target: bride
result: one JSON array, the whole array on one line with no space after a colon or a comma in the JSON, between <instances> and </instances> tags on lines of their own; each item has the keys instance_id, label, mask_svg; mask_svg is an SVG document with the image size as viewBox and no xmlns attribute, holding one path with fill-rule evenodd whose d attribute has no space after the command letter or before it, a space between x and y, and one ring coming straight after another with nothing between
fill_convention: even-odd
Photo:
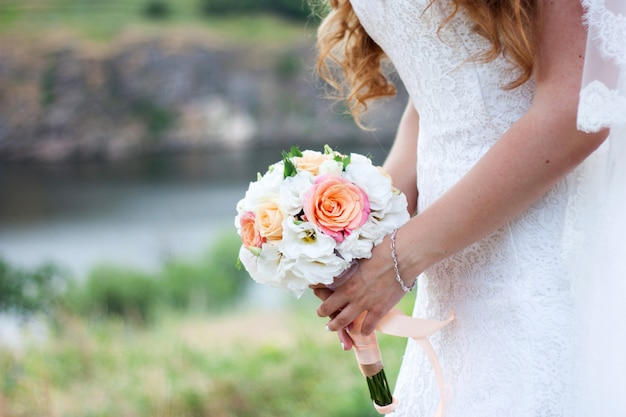
<instances>
[{"instance_id":1,"label":"bride","mask_svg":"<svg viewBox=\"0 0 626 417\"><path fill-rule=\"evenodd\" d=\"M320 74L345 97L356 122L371 100L395 94L395 90L384 71L384 60L390 60L411 96L385 164L396 186L408 196L411 220L376 248L371 258L360 263L353 277L335 291L314 289L322 301L317 314L329 318L328 329L338 331L345 350L351 349L351 341L344 330L362 311L367 311L362 333L371 333L379 321L414 285L418 290L414 316L442 319L452 309L458 318L430 340L439 356L445 380L444 392L439 394L424 354L409 340L395 394L399 402L395 416L433 416L438 403L445 403L446 417L615 415L624 384L616 378L622 389L597 384L607 373L598 374L597 362L606 337L613 338L618 321L604 318L602 327L591 313L600 305L624 305L624 293L611 292L602 280L606 268L616 276L624 266L606 262L596 269L598 259L611 251L620 259L626 251L619 237L596 233L599 226L610 232L612 225L597 223L595 210L583 211L586 200L598 207L598 181L623 190L616 168L600 179L597 173L610 163L595 156L606 153L604 143L614 120L626 120L625 105L614 119L606 117L607 104L598 104L598 97L619 102L624 80L610 70L607 78L582 91L590 121L582 117L580 130L576 122L588 33L583 23L584 7L576 1L520 0L330 0L331 9L320 26L318 41ZM604 60L617 48L624 48L624 16L611 9L622 30L598 58ZM625 362L616 354L614 361L601 368L602 373ZM590 50L605 33L590 31ZM603 0L594 0L602 16L607 9ZM577 337L593 333L593 343ZM612 216L612 203L601 210ZM624 291L618 278L614 291ZM611 304L603 304L609 294L614 296ZM587 13L590 25L595 21L594 15ZM592 277L596 287L587 286ZM616 68L625 63L616 59Z\"/></svg>"}]
</instances>

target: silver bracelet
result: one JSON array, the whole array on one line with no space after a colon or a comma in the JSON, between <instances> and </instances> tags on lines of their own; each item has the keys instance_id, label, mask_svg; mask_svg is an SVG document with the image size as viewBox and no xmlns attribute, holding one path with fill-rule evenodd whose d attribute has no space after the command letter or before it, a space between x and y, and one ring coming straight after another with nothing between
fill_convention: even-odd
<instances>
[{"instance_id":1,"label":"silver bracelet","mask_svg":"<svg viewBox=\"0 0 626 417\"><path fill-rule=\"evenodd\" d=\"M391 249L391 256L393 261L393 265L395 273L395 277L404 292L407 293L413 290L416 285L417 281L416 279L410 287L406 286L400 275L397 257L396 252L396 237L397 229L394 229L390 237L391 245L390 243Z\"/></svg>"}]
</instances>

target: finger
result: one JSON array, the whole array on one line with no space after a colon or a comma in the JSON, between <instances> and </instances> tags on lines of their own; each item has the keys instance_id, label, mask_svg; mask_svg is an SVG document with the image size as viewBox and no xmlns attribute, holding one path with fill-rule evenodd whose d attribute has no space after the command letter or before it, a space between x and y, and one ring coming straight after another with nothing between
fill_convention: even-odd
<instances>
[{"instance_id":1,"label":"finger","mask_svg":"<svg viewBox=\"0 0 626 417\"><path fill-rule=\"evenodd\" d=\"M334 292L329 289L325 287L317 287L313 289L314 295L323 301L327 299L327 298Z\"/></svg>"},{"instance_id":2,"label":"finger","mask_svg":"<svg viewBox=\"0 0 626 417\"><path fill-rule=\"evenodd\" d=\"M322 284L313 284L309 285L309 288L313 289L324 288L329 288L326 285Z\"/></svg>"},{"instance_id":3,"label":"finger","mask_svg":"<svg viewBox=\"0 0 626 417\"><path fill-rule=\"evenodd\" d=\"M342 329L338 332L338 336L344 351L346 351L350 350L353 346L353 342L351 338L348 334L346 330L347 329Z\"/></svg>"},{"instance_id":4,"label":"finger","mask_svg":"<svg viewBox=\"0 0 626 417\"><path fill-rule=\"evenodd\" d=\"M348 327L352 322L362 311L350 304L335 312L338 314L334 317L331 315L332 320L327 323L327 328L331 331L339 331Z\"/></svg>"},{"instance_id":5,"label":"finger","mask_svg":"<svg viewBox=\"0 0 626 417\"><path fill-rule=\"evenodd\" d=\"M336 292L330 292L330 294L321 294L323 295L327 295L327 297L318 307L316 311L319 317L329 317L343 308L346 304L345 298Z\"/></svg>"},{"instance_id":6,"label":"finger","mask_svg":"<svg viewBox=\"0 0 626 417\"><path fill-rule=\"evenodd\" d=\"M362 324L361 329L361 335L368 336L376 330L376 326L382 317L382 315L376 312L368 311L368 312Z\"/></svg>"}]
</instances>

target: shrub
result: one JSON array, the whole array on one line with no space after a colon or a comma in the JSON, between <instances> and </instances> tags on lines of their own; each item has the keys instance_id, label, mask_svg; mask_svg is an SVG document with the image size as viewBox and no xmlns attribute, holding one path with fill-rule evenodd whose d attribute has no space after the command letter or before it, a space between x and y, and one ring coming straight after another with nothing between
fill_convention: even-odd
<instances>
[{"instance_id":1,"label":"shrub","mask_svg":"<svg viewBox=\"0 0 626 417\"><path fill-rule=\"evenodd\" d=\"M235 1L229 0L200 0L200 11L206 15L235 14L252 14L261 12L270 13L293 19L301 20L305 20L312 15L308 0L302 0L298 1L292 0L239 0Z\"/></svg>"},{"instance_id":2,"label":"shrub","mask_svg":"<svg viewBox=\"0 0 626 417\"><path fill-rule=\"evenodd\" d=\"M212 311L218 310L235 301L243 292L249 280L248 273L236 267L237 256L241 242L238 236L233 232L216 237L214 244L200 262L180 261L172 261L165 264L162 277L164 296L168 305L177 309L184 309L188 308Z\"/></svg>"},{"instance_id":3,"label":"shrub","mask_svg":"<svg viewBox=\"0 0 626 417\"><path fill-rule=\"evenodd\" d=\"M200 0L200 11L206 15L252 13L259 12L261 3L259 0L240 0L236 1L228 0Z\"/></svg>"},{"instance_id":4,"label":"shrub","mask_svg":"<svg viewBox=\"0 0 626 417\"><path fill-rule=\"evenodd\" d=\"M266 0L263 2L266 10L273 13L289 18L301 20L305 20L312 15L309 6L309 2L305 0L296 1L292 0Z\"/></svg>"},{"instance_id":5,"label":"shrub","mask_svg":"<svg viewBox=\"0 0 626 417\"><path fill-rule=\"evenodd\" d=\"M177 114L174 112L148 100L140 99L131 103L131 113L139 120L143 123L150 137L156 137L161 135L176 124L177 120Z\"/></svg>"},{"instance_id":6,"label":"shrub","mask_svg":"<svg viewBox=\"0 0 626 417\"><path fill-rule=\"evenodd\" d=\"M25 315L49 311L54 305L63 289L66 282L66 277L62 272L60 268L51 263L47 263L32 270L20 269L12 267L4 260L0 259L0 312L10 312Z\"/></svg>"},{"instance_id":7,"label":"shrub","mask_svg":"<svg viewBox=\"0 0 626 417\"><path fill-rule=\"evenodd\" d=\"M146 18L157 20L166 19L170 17L172 13L171 7L169 3L161 0L152 0L147 2L143 9L142 13Z\"/></svg>"},{"instance_id":8,"label":"shrub","mask_svg":"<svg viewBox=\"0 0 626 417\"><path fill-rule=\"evenodd\" d=\"M65 304L72 312L82 316L110 316L123 318L139 323L144 323L150 320L159 303L159 294L158 283L151 277L139 271L108 265L101 265L92 270L84 283L74 283L66 293Z\"/></svg>"},{"instance_id":9,"label":"shrub","mask_svg":"<svg viewBox=\"0 0 626 417\"><path fill-rule=\"evenodd\" d=\"M98 266L90 273L85 282L75 282L70 285L64 296L64 305L69 311L81 316L102 317L118 317L141 324L151 320L159 309L209 311L219 310L234 302L243 292L249 280L247 272L237 269L236 265L238 252L241 242L236 233L231 232L217 237L214 244L200 260L172 260L164 263L162 271L156 274L150 274L127 268L108 265Z\"/></svg>"},{"instance_id":10,"label":"shrub","mask_svg":"<svg viewBox=\"0 0 626 417\"><path fill-rule=\"evenodd\" d=\"M282 55L277 59L276 64L276 72L279 77L284 80L290 79L294 78L300 74L302 67L301 57L297 54L293 52L289 52Z\"/></svg>"}]
</instances>

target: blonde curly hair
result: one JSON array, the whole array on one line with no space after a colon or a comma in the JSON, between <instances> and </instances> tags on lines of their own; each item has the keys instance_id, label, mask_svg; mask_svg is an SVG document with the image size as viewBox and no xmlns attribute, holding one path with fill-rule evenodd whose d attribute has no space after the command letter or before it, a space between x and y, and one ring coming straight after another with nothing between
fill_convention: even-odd
<instances>
[{"instance_id":1,"label":"blonde curly hair","mask_svg":"<svg viewBox=\"0 0 626 417\"><path fill-rule=\"evenodd\" d=\"M383 63L386 59L385 53L368 35L362 26L353 10L349 0L327 0L329 9L318 29L317 46L318 54L317 69L321 77L337 91L335 98L345 99L348 109L356 121L360 125L360 116L368 109L368 102L379 98L395 96L396 88L385 73ZM452 12L442 23L439 29L446 25L460 9L464 9L474 24L474 30L490 42L491 48L472 58L488 63L503 53L521 69L519 77L504 88L513 89L525 83L532 75L536 46L535 33L536 0L452 0L453 4ZM432 0L429 6L437 0Z\"/></svg>"}]
</instances>

